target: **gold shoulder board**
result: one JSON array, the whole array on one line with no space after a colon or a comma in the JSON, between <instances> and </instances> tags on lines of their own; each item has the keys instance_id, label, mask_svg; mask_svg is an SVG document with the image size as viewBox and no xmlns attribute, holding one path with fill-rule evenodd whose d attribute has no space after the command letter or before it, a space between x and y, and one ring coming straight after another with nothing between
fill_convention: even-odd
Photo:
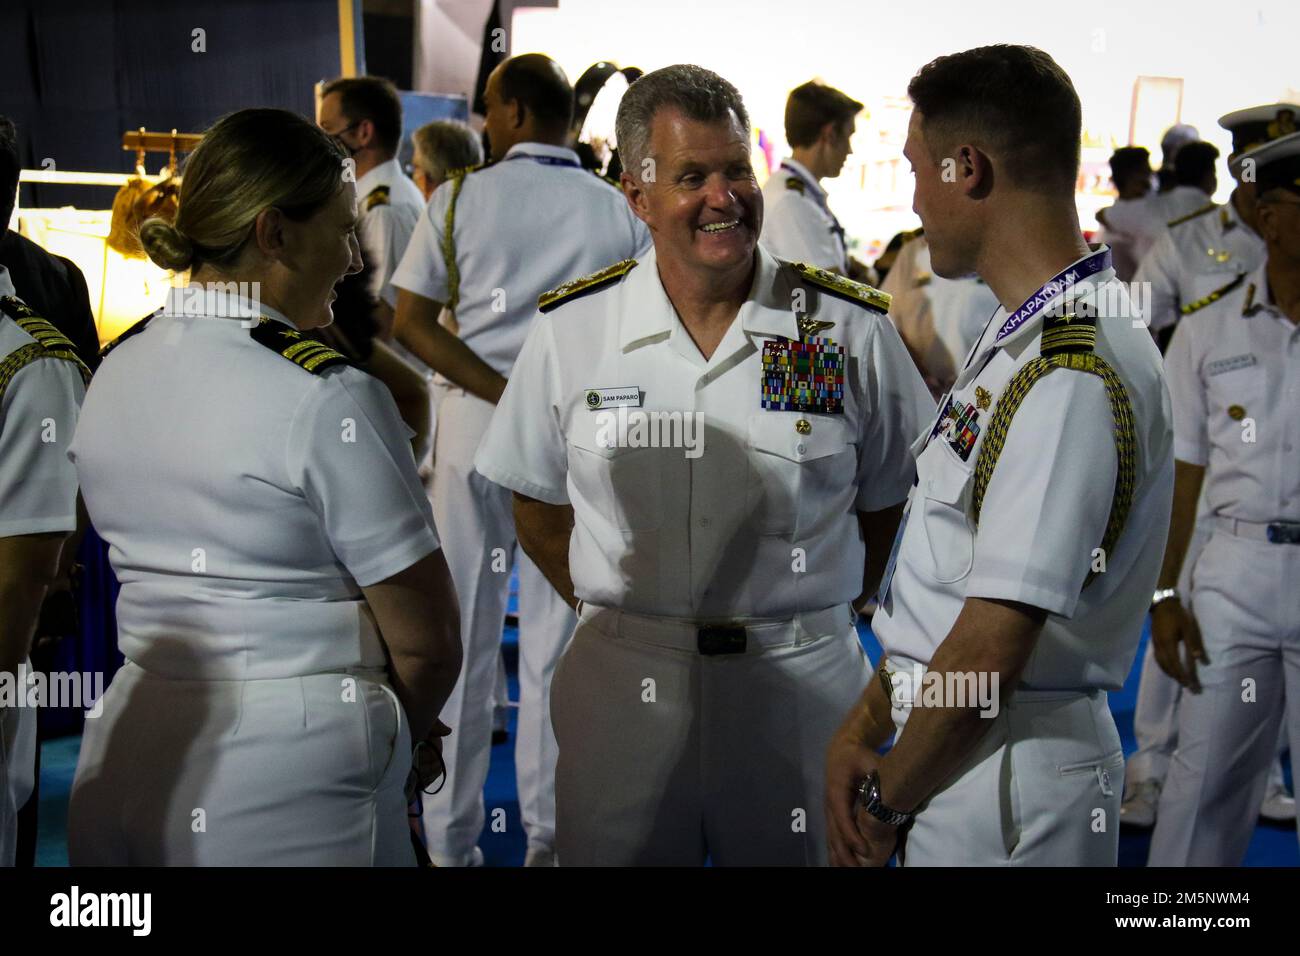
<instances>
[{"instance_id":1,"label":"gold shoulder board","mask_svg":"<svg viewBox=\"0 0 1300 956\"><path fill-rule=\"evenodd\" d=\"M1246 277L1246 273L1239 273L1234 279L1220 288L1213 291L1201 298L1182 306L1180 310L1181 315L1186 316L1212 304L1238 287L1243 283Z\"/></svg>"},{"instance_id":2,"label":"gold shoulder board","mask_svg":"<svg viewBox=\"0 0 1300 956\"><path fill-rule=\"evenodd\" d=\"M792 262L788 263L801 278L818 286L834 296L883 314L888 312L892 296L868 285L851 280L843 276L806 263Z\"/></svg>"},{"instance_id":3,"label":"gold shoulder board","mask_svg":"<svg viewBox=\"0 0 1300 956\"><path fill-rule=\"evenodd\" d=\"M84 380L87 384L91 376L90 370L77 354L74 345L56 326L38 315L22 300L12 296L0 297L0 311L12 318L23 330L35 340L46 356L70 361L76 365Z\"/></svg>"},{"instance_id":4,"label":"gold shoulder board","mask_svg":"<svg viewBox=\"0 0 1300 956\"><path fill-rule=\"evenodd\" d=\"M365 197L365 209L368 211L378 206L390 204L390 187L385 185L381 185L373 188Z\"/></svg>"},{"instance_id":5,"label":"gold shoulder board","mask_svg":"<svg viewBox=\"0 0 1300 956\"><path fill-rule=\"evenodd\" d=\"M326 369L334 366L351 364L346 356L314 339L304 336L300 332L281 323L262 318L258 325L250 329L251 338L307 371L318 375Z\"/></svg>"},{"instance_id":6,"label":"gold shoulder board","mask_svg":"<svg viewBox=\"0 0 1300 956\"><path fill-rule=\"evenodd\" d=\"M805 189L805 185L803 181L797 177L791 176L786 179L786 188L804 195Z\"/></svg>"},{"instance_id":7,"label":"gold shoulder board","mask_svg":"<svg viewBox=\"0 0 1300 956\"><path fill-rule=\"evenodd\" d=\"M541 312L548 312L567 300L588 293L620 279L631 271L638 264L636 259L625 259L590 275L568 281L555 289L545 293L539 297L538 307Z\"/></svg>"}]
</instances>

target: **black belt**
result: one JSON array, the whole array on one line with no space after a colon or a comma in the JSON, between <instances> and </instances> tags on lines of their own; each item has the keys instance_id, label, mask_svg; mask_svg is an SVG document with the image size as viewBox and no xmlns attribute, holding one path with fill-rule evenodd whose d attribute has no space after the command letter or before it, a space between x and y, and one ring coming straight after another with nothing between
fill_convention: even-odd
<instances>
[{"instance_id":1,"label":"black belt","mask_svg":"<svg viewBox=\"0 0 1300 956\"><path fill-rule=\"evenodd\" d=\"M746 650L747 638L746 629L742 626L705 626L697 629L697 647L701 655L743 654Z\"/></svg>"}]
</instances>

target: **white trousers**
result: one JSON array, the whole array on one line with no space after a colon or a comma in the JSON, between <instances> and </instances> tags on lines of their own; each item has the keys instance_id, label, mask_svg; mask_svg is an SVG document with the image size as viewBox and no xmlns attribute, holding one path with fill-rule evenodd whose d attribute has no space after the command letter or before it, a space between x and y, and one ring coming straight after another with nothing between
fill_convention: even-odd
<instances>
[{"instance_id":1,"label":"white trousers","mask_svg":"<svg viewBox=\"0 0 1300 956\"><path fill-rule=\"evenodd\" d=\"M859 697L872 673L845 606L748 631L745 653L701 655L694 626L583 605L578 626L556 673L552 702L559 753L557 776L557 857L560 865L702 865L707 857L716 865L820 865L827 859L823 806L826 750L836 729Z\"/></svg>"},{"instance_id":2,"label":"white trousers","mask_svg":"<svg viewBox=\"0 0 1300 956\"><path fill-rule=\"evenodd\" d=\"M0 867L11 867L15 865L17 830L17 815L30 797L34 787L35 755L37 728L37 712L33 707L0 707ZM26 688L18 687L19 693L25 693ZM25 664L30 670L30 660Z\"/></svg>"},{"instance_id":3,"label":"white trousers","mask_svg":"<svg viewBox=\"0 0 1300 956\"><path fill-rule=\"evenodd\" d=\"M510 491L485 479L473 467L474 455L495 407L458 389L435 385L444 391L439 400L432 500L433 514L460 603L463 662L460 676L440 718L453 729L442 745L448 778L438 794L424 797L423 824L431 858L438 864L464 863L476 844L486 818L483 791L490 763L492 716L511 565L519 561L519 653L520 706L515 744L516 776L522 822L530 846L549 847L554 843L556 746L549 713L549 686L562 650L577 618L516 542Z\"/></svg>"},{"instance_id":4,"label":"white trousers","mask_svg":"<svg viewBox=\"0 0 1300 956\"><path fill-rule=\"evenodd\" d=\"M1215 531L1195 569L1192 600L1210 663L1198 666L1201 693L1183 692L1179 710L1178 744L1163 788L1148 866L1238 866L1242 861L1251 838L1281 726L1292 741L1300 740L1300 552L1300 547L1249 540Z\"/></svg>"},{"instance_id":5,"label":"white trousers","mask_svg":"<svg viewBox=\"0 0 1300 956\"><path fill-rule=\"evenodd\" d=\"M1153 780L1163 784L1168 772L1170 760L1178 744L1179 704L1182 694L1182 686L1162 670L1155 659L1153 642L1148 641L1142 664L1134 717L1134 732L1138 748L1128 758L1126 769L1126 788L1130 790L1143 782ZM1177 586L1189 609L1193 611L1193 579L1195 566L1211 533L1208 518L1202 514L1198 520L1189 544ZM1268 773L1268 787L1275 789L1285 786L1280 756L1287 746L1287 733L1283 726L1277 740L1277 758L1271 762Z\"/></svg>"},{"instance_id":6,"label":"white trousers","mask_svg":"<svg viewBox=\"0 0 1300 956\"><path fill-rule=\"evenodd\" d=\"M1116 866L1118 861L1119 815L1124 764L1121 743L1104 692L1017 692L1001 702L1000 710L974 752L942 787L918 807L916 819L907 834L902 858L905 866Z\"/></svg>"},{"instance_id":7,"label":"white trousers","mask_svg":"<svg viewBox=\"0 0 1300 956\"><path fill-rule=\"evenodd\" d=\"M70 799L68 822L69 859L72 865L221 866L409 866L415 863L405 811L404 785L410 768L410 734L402 707L380 672L335 673L271 680L175 680L152 675L128 660L104 694L102 716L87 720Z\"/></svg>"}]
</instances>

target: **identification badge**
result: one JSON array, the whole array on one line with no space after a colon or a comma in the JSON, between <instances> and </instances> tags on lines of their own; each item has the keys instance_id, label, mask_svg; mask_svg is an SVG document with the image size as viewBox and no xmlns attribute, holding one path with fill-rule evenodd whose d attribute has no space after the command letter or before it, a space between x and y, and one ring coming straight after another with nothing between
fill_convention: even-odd
<instances>
[{"instance_id":1,"label":"identification badge","mask_svg":"<svg viewBox=\"0 0 1300 956\"><path fill-rule=\"evenodd\" d=\"M594 410L621 407L641 407L643 392L636 386L598 388L585 390L585 402L588 408Z\"/></svg>"},{"instance_id":2,"label":"identification badge","mask_svg":"<svg viewBox=\"0 0 1300 956\"><path fill-rule=\"evenodd\" d=\"M1257 362L1256 357L1250 353L1244 354L1214 361L1206 365L1206 376L1213 376L1244 368L1255 366Z\"/></svg>"},{"instance_id":3,"label":"identification badge","mask_svg":"<svg viewBox=\"0 0 1300 956\"><path fill-rule=\"evenodd\" d=\"M974 403L968 404L952 397L941 416L937 431L963 461L967 461L980 434L979 411Z\"/></svg>"},{"instance_id":4,"label":"identification badge","mask_svg":"<svg viewBox=\"0 0 1300 956\"><path fill-rule=\"evenodd\" d=\"M786 339L769 340L764 343L762 357L761 406L764 410L843 414L846 350L829 339L812 337L797 341Z\"/></svg>"}]
</instances>

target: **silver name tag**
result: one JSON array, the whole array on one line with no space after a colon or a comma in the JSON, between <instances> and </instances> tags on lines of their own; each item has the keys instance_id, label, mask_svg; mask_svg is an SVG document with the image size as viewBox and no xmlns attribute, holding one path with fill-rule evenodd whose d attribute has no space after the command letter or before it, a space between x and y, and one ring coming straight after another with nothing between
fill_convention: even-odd
<instances>
[{"instance_id":1,"label":"silver name tag","mask_svg":"<svg viewBox=\"0 0 1300 956\"><path fill-rule=\"evenodd\" d=\"M627 387L593 388L585 391L585 402L588 408L594 410L621 407L642 407L642 391L636 386L625 386Z\"/></svg>"}]
</instances>

